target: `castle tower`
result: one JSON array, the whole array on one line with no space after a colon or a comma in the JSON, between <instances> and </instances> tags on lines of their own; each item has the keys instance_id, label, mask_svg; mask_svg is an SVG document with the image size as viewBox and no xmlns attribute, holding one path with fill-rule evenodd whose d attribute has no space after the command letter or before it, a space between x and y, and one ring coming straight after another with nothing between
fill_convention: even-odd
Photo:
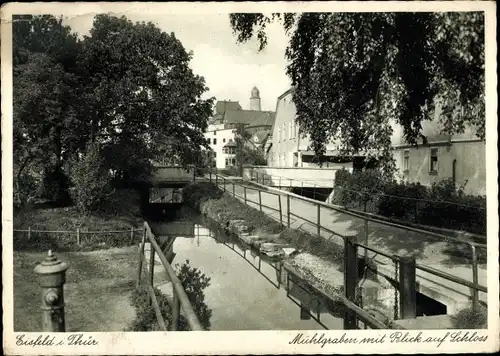
<instances>
[{"instance_id":1,"label":"castle tower","mask_svg":"<svg viewBox=\"0 0 500 356\"><path fill-rule=\"evenodd\" d=\"M261 111L261 101L259 91L256 87L254 87L251 92L250 103L250 110L255 111Z\"/></svg>"}]
</instances>

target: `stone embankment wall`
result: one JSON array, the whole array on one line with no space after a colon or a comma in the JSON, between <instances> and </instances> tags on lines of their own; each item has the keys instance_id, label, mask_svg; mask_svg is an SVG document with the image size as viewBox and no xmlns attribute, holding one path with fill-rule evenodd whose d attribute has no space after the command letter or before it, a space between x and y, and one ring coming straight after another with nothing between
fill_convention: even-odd
<instances>
[{"instance_id":1,"label":"stone embankment wall","mask_svg":"<svg viewBox=\"0 0 500 356\"><path fill-rule=\"evenodd\" d=\"M228 194L222 192L210 183L198 182L184 188L184 202L193 207L205 216L213 220L237 236L245 244L271 257L281 258L285 269L295 275L302 276L316 289L328 295L334 300L338 299L343 293L344 284L343 275L343 252L342 247L323 238L301 230L289 229L258 210L244 204ZM385 322L389 322L394 308L394 298L388 298L387 291L383 286L376 288L379 283L370 276L368 280L362 276L363 281L358 294L364 298L363 306L375 316Z\"/></svg>"}]
</instances>

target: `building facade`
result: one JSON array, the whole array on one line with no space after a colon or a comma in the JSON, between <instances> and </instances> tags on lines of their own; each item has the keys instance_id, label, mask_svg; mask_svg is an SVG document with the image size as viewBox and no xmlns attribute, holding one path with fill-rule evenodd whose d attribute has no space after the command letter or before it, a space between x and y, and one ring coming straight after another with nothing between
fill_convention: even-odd
<instances>
[{"instance_id":1,"label":"building facade","mask_svg":"<svg viewBox=\"0 0 500 356\"><path fill-rule=\"evenodd\" d=\"M477 138L473 129L467 127L463 134L449 135L442 134L442 127L439 121L441 111L438 107L432 121L423 121L422 126L422 133L427 139L427 144L421 144L416 147L408 144L404 140L402 127L393 124L393 132L392 143L394 150L394 156L398 170L398 177L409 182L418 182L428 186L449 178L453 179L457 187L464 186L464 191L469 194L480 195L485 195L486 185L486 158L485 141Z\"/></svg>"},{"instance_id":2,"label":"building facade","mask_svg":"<svg viewBox=\"0 0 500 356\"><path fill-rule=\"evenodd\" d=\"M259 140L254 148L259 149L260 140L268 135L271 131L274 124L275 116L274 112L260 110L261 106L260 92L255 86L251 91L250 102L250 110L244 110L238 102L230 101L219 101L216 103L215 112L209 123L207 131L205 135L211 149L212 165L220 169L222 169L236 165L236 130L239 125L244 125L246 131L253 137L259 137ZM265 143L260 146L265 146Z\"/></svg>"},{"instance_id":3,"label":"building facade","mask_svg":"<svg viewBox=\"0 0 500 356\"><path fill-rule=\"evenodd\" d=\"M404 141L402 127L393 123L392 145L397 169L397 177L410 182L418 182L428 186L448 178L453 178L457 186L463 186L466 193L480 195L485 195L486 179L486 162L485 141L478 139L472 129L466 129L463 134L450 136L441 134L442 130L439 120L441 113L438 108L432 120L424 121L422 125L422 134L427 137L428 144L415 146L409 145ZM272 143L268 155L268 166L275 167L317 167L318 165L314 160L314 153L309 149L310 143L308 136L299 136L299 127L295 122L296 110L293 100L293 88L280 95L277 101L276 118L272 136ZM328 159L338 155L337 146L333 141L327 146L325 167L343 166L347 168L357 169L363 167L364 156L354 157L351 162L341 159Z\"/></svg>"},{"instance_id":4,"label":"building facade","mask_svg":"<svg viewBox=\"0 0 500 356\"><path fill-rule=\"evenodd\" d=\"M269 149L268 154L268 166L275 167L308 167L312 168L319 167L319 163L310 147L311 143L309 136L300 133L300 128L298 124L295 120L296 116L296 108L293 99L293 87L284 93L277 99L275 124L272 133L272 145ZM333 141L327 144L326 149L325 157L323 157L323 166L328 167L341 167L352 168L353 162L338 156L338 144Z\"/></svg>"}]
</instances>

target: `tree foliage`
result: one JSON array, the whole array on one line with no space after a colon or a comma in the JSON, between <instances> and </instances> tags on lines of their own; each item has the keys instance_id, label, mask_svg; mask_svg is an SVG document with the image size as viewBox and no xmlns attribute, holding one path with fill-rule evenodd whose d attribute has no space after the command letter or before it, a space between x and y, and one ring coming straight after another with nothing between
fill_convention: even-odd
<instances>
[{"instance_id":1,"label":"tree foliage","mask_svg":"<svg viewBox=\"0 0 500 356\"><path fill-rule=\"evenodd\" d=\"M206 142L203 136L211 110L213 99L204 100L200 97L208 90L202 77L195 75L189 67L192 54L187 52L173 33L167 34L151 23L134 23L126 19L105 15L97 15L89 35L79 37L59 19L49 15L16 15L13 27L14 93L14 154L16 185L27 169L44 185L47 198L54 199L53 194L64 194L69 184L67 180L71 164L86 151L87 145L99 144L104 166L117 181L150 173L150 160L163 155L181 164L192 163Z\"/></svg>"},{"instance_id":2,"label":"tree foliage","mask_svg":"<svg viewBox=\"0 0 500 356\"><path fill-rule=\"evenodd\" d=\"M72 198L78 210L83 213L100 210L106 200L107 196L111 194L112 190L111 185L111 177L109 171L106 167L102 152L97 144L93 144L88 146L86 153L72 164L70 177L73 183L72 192Z\"/></svg>"},{"instance_id":3,"label":"tree foliage","mask_svg":"<svg viewBox=\"0 0 500 356\"><path fill-rule=\"evenodd\" d=\"M236 149L235 159L240 170L239 175L242 176L242 165L266 165L267 161L262 151L258 149L250 142L251 134L246 130L244 125L238 125L235 131L235 142L237 146Z\"/></svg>"},{"instance_id":4,"label":"tree foliage","mask_svg":"<svg viewBox=\"0 0 500 356\"><path fill-rule=\"evenodd\" d=\"M368 150L368 156L375 156L390 161L392 126L395 122L402 126L405 140L412 145L427 141L422 132L422 123L432 118L437 106L442 109L441 122L445 134L463 133L467 125L475 128L478 137L484 139L484 18L481 12L393 13L382 12L378 13L308 13L286 14L230 14L230 23L239 42L244 42L256 35L261 50L267 44L266 27L272 20L281 21L291 37L285 56L290 62L286 70L295 88L294 99L297 109L297 120L302 132L310 135L314 152L324 154L326 144L331 140L339 141L343 152L350 155Z\"/></svg>"}]
</instances>

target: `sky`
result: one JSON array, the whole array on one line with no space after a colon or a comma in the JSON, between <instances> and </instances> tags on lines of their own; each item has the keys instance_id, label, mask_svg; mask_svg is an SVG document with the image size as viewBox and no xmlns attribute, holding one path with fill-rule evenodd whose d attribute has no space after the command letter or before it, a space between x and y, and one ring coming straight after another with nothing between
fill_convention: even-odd
<instances>
[{"instance_id":1,"label":"sky","mask_svg":"<svg viewBox=\"0 0 500 356\"><path fill-rule=\"evenodd\" d=\"M165 32L169 33L174 32L176 37L181 41L186 50L194 52L191 67L194 73L204 77L209 91L205 97L214 97L218 100L227 100L238 101L243 109L249 109L250 93L252 88L256 85L260 92L262 110L275 111L277 97L289 89L291 83L285 72L287 63L284 57L285 49L288 43L288 38L279 24L273 24L268 27L268 46L259 53L256 39L244 44L238 44L230 26L228 14L206 14L202 15L192 14L135 14L127 13L126 17L132 21L150 21L154 23ZM94 14L64 18L64 23L81 35L87 35L92 26ZM113 14L120 17L122 14Z\"/></svg>"}]
</instances>

